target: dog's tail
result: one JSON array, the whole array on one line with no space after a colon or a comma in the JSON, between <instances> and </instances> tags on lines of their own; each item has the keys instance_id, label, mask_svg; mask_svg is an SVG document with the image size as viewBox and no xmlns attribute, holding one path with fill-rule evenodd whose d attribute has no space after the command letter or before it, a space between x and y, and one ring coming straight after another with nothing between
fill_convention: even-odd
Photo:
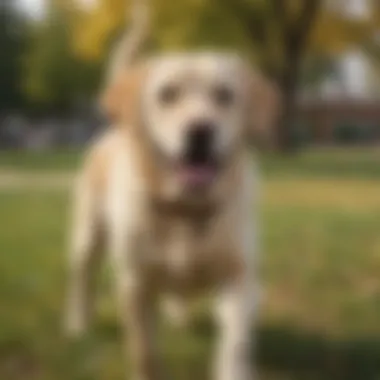
<instances>
[{"instance_id":1,"label":"dog's tail","mask_svg":"<svg viewBox=\"0 0 380 380\"><path fill-rule=\"evenodd\" d=\"M127 19L131 19L131 28L121 37L120 41L116 44L116 48L111 56L107 80L112 81L119 73L123 69L133 64L148 37L150 28L150 12L148 0L132 0L132 14L131 18L128 11Z\"/></svg>"}]
</instances>

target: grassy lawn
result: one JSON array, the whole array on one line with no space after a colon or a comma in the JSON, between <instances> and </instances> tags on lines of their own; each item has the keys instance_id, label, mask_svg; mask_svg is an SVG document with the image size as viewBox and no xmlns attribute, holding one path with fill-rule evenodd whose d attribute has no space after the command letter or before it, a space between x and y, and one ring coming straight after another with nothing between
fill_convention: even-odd
<instances>
[{"instance_id":1,"label":"grassy lawn","mask_svg":"<svg viewBox=\"0 0 380 380\"><path fill-rule=\"evenodd\" d=\"M291 158L265 158L263 163L265 175L262 210L263 236L262 274L264 285L264 299L259 330L258 357L264 380L380 380L380 152L336 151L303 153ZM105 286L99 297L99 318L86 340L71 345L63 339L60 327L65 274L64 269L65 237L67 222L68 194L65 188L26 188L20 187L0 189L0 380L61 380L123 379L124 362L111 294ZM211 321L201 315L188 332L180 333L163 327L162 349L170 365L173 380L207 380L207 363L210 357L214 333ZM0 171L25 171L37 173L72 169L78 161L78 153L61 152L53 154L0 153Z\"/></svg>"},{"instance_id":2,"label":"grassy lawn","mask_svg":"<svg viewBox=\"0 0 380 380\"><path fill-rule=\"evenodd\" d=\"M71 151L67 150L60 150L51 152L15 151L0 151L0 168L4 170L14 170L29 171L36 172L34 171L65 170L75 169L78 165L80 161L81 152L74 150Z\"/></svg>"}]
</instances>

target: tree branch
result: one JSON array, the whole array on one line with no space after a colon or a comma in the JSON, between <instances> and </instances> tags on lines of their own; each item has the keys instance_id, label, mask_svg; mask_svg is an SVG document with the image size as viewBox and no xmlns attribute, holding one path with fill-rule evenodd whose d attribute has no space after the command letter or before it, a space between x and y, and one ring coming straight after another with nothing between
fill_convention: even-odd
<instances>
[{"instance_id":1,"label":"tree branch","mask_svg":"<svg viewBox=\"0 0 380 380\"><path fill-rule=\"evenodd\" d=\"M292 30L292 34L291 39L298 39L298 44L302 48L307 40L308 38L314 22L322 5L322 0L308 0L303 2L303 7L300 12L299 18L294 23Z\"/></svg>"},{"instance_id":2,"label":"tree branch","mask_svg":"<svg viewBox=\"0 0 380 380\"><path fill-rule=\"evenodd\" d=\"M297 50L302 48L307 40L312 26L318 12L322 4L322 0L304 0L300 11L297 18L293 20L289 17L286 4L288 4L286 0L271 0L271 3L273 14L280 27L280 30L283 36L284 42L287 50Z\"/></svg>"},{"instance_id":3,"label":"tree branch","mask_svg":"<svg viewBox=\"0 0 380 380\"><path fill-rule=\"evenodd\" d=\"M248 32L250 37L263 47L266 43L267 37L267 23L264 17L263 12L253 8L249 3L244 1L238 0L222 0L223 6L239 20L243 27Z\"/></svg>"},{"instance_id":4,"label":"tree branch","mask_svg":"<svg viewBox=\"0 0 380 380\"><path fill-rule=\"evenodd\" d=\"M290 30L290 23L288 19L287 14L286 0L271 0L271 6L273 13L273 14L281 29L281 31L285 37L289 34ZM306 0L307 3L308 0Z\"/></svg>"}]
</instances>

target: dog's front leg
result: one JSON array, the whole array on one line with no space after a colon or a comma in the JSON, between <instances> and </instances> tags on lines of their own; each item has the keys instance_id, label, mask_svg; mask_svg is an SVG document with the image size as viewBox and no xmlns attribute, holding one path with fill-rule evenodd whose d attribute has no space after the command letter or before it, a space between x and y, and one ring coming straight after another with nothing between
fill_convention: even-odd
<instances>
[{"instance_id":1,"label":"dog's front leg","mask_svg":"<svg viewBox=\"0 0 380 380\"><path fill-rule=\"evenodd\" d=\"M143 269L144 264L135 262L139 260L141 249L140 240L137 233L130 233L127 228L127 232L113 237L112 251L115 271L119 311L121 320L124 338L126 342L126 349L128 356L128 360L131 364L132 380L156 380L161 378L159 374L155 332L156 302L155 292L149 284L149 280L145 275Z\"/></svg>"},{"instance_id":2,"label":"dog's front leg","mask_svg":"<svg viewBox=\"0 0 380 380\"><path fill-rule=\"evenodd\" d=\"M215 380L252 380L253 378L250 361L250 340L252 320L252 295L247 280L241 280L231 284L221 291L217 299L216 310L217 317L219 324L219 341L217 349L215 368Z\"/></svg>"},{"instance_id":3,"label":"dog's front leg","mask_svg":"<svg viewBox=\"0 0 380 380\"><path fill-rule=\"evenodd\" d=\"M132 156L126 156L133 149L125 149L123 154L115 158L115 165L111 173L110 187L106 209L108 225L109 249L114 269L119 310L120 314L128 359L131 363L131 375L126 378L130 380L155 380L159 379L154 321L155 317L155 293L150 283L148 272L146 231L147 231L147 215L145 194L138 179L142 176L136 170Z\"/></svg>"},{"instance_id":4,"label":"dog's front leg","mask_svg":"<svg viewBox=\"0 0 380 380\"><path fill-rule=\"evenodd\" d=\"M124 336L132 374L132 379L143 380L154 380L161 379L157 349L156 344L156 304L154 296L149 288L130 273L126 272L119 277L118 282L119 304L121 320Z\"/></svg>"},{"instance_id":5,"label":"dog's front leg","mask_svg":"<svg viewBox=\"0 0 380 380\"><path fill-rule=\"evenodd\" d=\"M103 243L104 241L102 225L96 203L96 193L94 188L89 180L84 177L79 181L76 195L75 193L72 232L70 242L68 281L67 302L64 321L66 333L71 337L78 337L84 333L92 317L95 301L95 285L96 279L104 254Z\"/></svg>"}]
</instances>

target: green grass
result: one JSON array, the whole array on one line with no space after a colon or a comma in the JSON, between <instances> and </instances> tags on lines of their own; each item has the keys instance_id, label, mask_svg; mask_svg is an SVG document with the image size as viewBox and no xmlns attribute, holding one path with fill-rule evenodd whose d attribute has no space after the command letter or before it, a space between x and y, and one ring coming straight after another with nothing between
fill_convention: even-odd
<instances>
[{"instance_id":1,"label":"green grass","mask_svg":"<svg viewBox=\"0 0 380 380\"><path fill-rule=\"evenodd\" d=\"M268 159L264 164L266 172L263 206L263 237L262 274L265 290L258 337L258 359L266 380L380 380L380 178L376 164L377 153L332 151L321 153L304 153L299 157ZM112 293L107 287L100 293L98 318L87 338L73 345L64 340L61 333L61 317L65 279L64 271L68 197L66 190L36 188L26 189L0 189L0 380L58 380L123 379L124 359L121 346L121 335L116 321ZM167 328L162 331L162 348L175 380L209 380L206 375L215 333L209 318L199 316L189 331L180 334ZM0 154L0 170L5 167L32 171L70 169L77 160L77 155L60 153L32 159L28 154Z\"/></svg>"},{"instance_id":2,"label":"green grass","mask_svg":"<svg viewBox=\"0 0 380 380\"><path fill-rule=\"evenodd\" d=\"M0 151L0 169L13 170L30 171L34 172L38 171L61 170L66 170L75 169L78 165L80 163L81 151L77 150L63 150L47 152L31 151Z\"/></svg>"},{"instance_id":3,"label":"green grass","mask_svg":"<svg viewBox=\"0 0 380 380\"><path fill-rule=\"evenodd\" d=\"M277 178L290 177L315 178L315 177L334 178L375 179L380 179L380 149L355 149L339 150L335 148L322 150L318 149L314 150L301 151L297 154L288 156L278 156L268 155L264 157L262 161L264 172Z\"/></svg>"}]
</instances>

